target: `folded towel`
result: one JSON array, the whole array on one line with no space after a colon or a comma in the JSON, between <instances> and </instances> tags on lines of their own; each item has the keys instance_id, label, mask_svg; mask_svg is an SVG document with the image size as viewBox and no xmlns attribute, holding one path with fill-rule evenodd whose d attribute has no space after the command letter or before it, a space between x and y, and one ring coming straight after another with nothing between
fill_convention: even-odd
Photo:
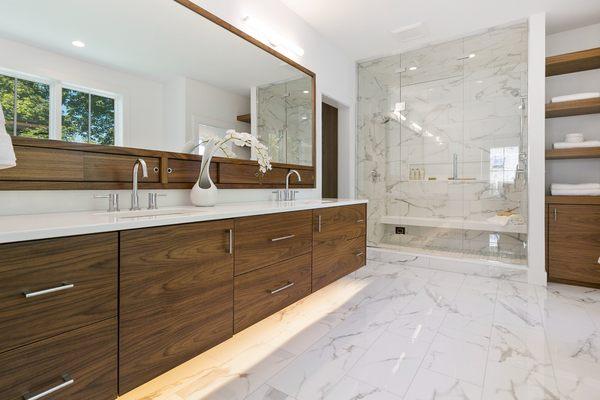
<instances>
[{"instance_id":1,"label":"folded towel","mask_svg":"<svg viewBox=\"0 0 600 400\"><path fill-rule=\"evenodd\" d=\"M587 92L585 93L580 93L560 96L552 97L550 102L555 103L569 101L580 100L600 97L600 93L598 92Z\"/></svg>"},{"instance_id":2,"label":"folded towel","mask_svg":"<svg viewBox=\"0 0 600 400\"><path fill-rule=\"evenodd\" d=\"M566 184L555 183L551 184L551 189L554 190L600 190L600 183L573 184Z\"/></svg>"},{"instance_id":3,"label":"folded towel","mask_svg":"<svg viewBox=\"0 0 600 400\"><path fill-rule=\"evenodd\" d=\"M600 190L551 190L551 194L555 196L565 195L580 196L600 196Z\"/></svg>"},{"instance_id":4,"label":"folded towel","mask_svg":"<svg viewBox=\"0 0 600 400\"><path fill-rule=\"evenodd\" d=\"M581 142L580 143L558 142L553 145L554 149L560 149L579 148L596 147L600 147L600 141L596 140L591 140L587 141Z\"/></svg>"}]
</instances>

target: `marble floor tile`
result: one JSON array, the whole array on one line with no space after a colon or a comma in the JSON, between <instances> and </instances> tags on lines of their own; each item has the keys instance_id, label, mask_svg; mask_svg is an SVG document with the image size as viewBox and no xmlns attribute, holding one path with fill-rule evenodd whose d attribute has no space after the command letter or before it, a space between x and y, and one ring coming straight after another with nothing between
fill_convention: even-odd
<instances>
[{"instance_id":1,"label":"marble floor tile","mask_svg":"<svg viewBox=\"0 0 600 400\"><path fill-rule=\"evenodd\" d=\"M479 400L481 397L482 387L453 378L425 369L420 369L413 381L404 399L405 400Z\"/></svg>"},{"instance_id":2,"label":"marble floor tile","mask_svg":"<svg viewBox=\"0 0 600 400\"><path fill-rule=\"evenodd\" d=\"M376 343L367 351L349 372L350 376L373 386L387 390L399 396L403 396L410 385L429 347L429 343L421 342L414 342L410 339L386 331L378 338Z\"/></svg>"},{"instance_id":3,"label":"marble floor tile","mask_svg":"<svg viewBox=\"0 0 600 400\"><path fill-rule=\"evenodd\" d=\"M229 340L123 396L118 400L433 400L593 400L600 397L600 290L553 284L539 288L525 283L382 262L369 261L367 266L250 327Z\"/></svg>"}]
</instances>

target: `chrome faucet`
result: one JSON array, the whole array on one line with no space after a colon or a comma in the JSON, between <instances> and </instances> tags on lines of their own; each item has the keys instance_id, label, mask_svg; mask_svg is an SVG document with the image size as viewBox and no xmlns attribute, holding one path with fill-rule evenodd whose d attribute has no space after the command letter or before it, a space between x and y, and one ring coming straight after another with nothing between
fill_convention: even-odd
<instances>
[{"instance_id":1,"label":"chrome faucet","mask_svg":"<svg viewBox=\"0 0 600 400\"><path fill-rule=\"evenodd\" d=\"M136 211L141 209L139 205L138 186L138 174L139 166L142 165L142 174L143 178L147 178L148 176L147 164L142 158L138 158L135 162L133 168L133 179L132 177L133 184L131 196L131 206L130 211Z\"/></svg>"},{"instance_id":2,"label":"chrome faucet","mask_svg":"<svg viewBox=\"0 0 600 400\"><path fill-rule=\"evenodd\" d=\"M289 185L289 180L291 175L294 174L297 176L299 182L301 182L301 177L298 171L292 169L287 173L285 181L285 190L279 190L272 192L277 195L277 201L290 201L295 200L295 196L298 191L290 190Z\"/></svg>"}]
</instances>

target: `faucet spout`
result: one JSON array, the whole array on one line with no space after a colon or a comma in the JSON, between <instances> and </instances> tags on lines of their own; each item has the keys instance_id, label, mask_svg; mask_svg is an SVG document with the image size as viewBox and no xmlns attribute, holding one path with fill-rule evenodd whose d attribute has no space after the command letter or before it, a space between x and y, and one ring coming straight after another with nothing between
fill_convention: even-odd
<instances>
[{"instance_id":1,"label":"faucet spout","mask_svg":"<svg viewBox=\"0 0 600 400\"><path fill-rule=\"evenodd\" d=\"M287 173L285 181L285 189L283 192L283 200L288 201L295 200L295 195L296 191L292 190L289 189L289 184L290 178L294 173L298 179L298 183L302 181L300 173L296 170L292 169Z\"/></svg>"},{"instance_id":2,"label":"faucet spout","mask_svg":"<svg viewBox=\"0 0 600 400\"><path fill-rule=\"evenodd\" d=\"M133 168L132 187L131 202L131 206L130 210L133 211L140 210L139 202L138 187L138 175L140 164L142 168L142 178L148 178L148 173L146 161L140 158L135 161Z\"/></svg>"}]
</instances>

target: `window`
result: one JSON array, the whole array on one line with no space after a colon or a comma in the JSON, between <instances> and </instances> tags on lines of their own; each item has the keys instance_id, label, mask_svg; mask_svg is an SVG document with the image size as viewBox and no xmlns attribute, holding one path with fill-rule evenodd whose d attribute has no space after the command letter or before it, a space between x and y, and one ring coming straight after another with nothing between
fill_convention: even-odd
<instances>
[{"instance_id":1,"label":"window","mask_svg":"<svg viewBox=\"0 0 600 400\"><path fill-rule=\"evenodd\" d=\"M120 96L92 89L63 84L62 82L33 76L0 68L0 100L6 120L6 130L10 135L107 145L122 145L121 121L122 113L122 101Z\"/></svg>"},{"instance_id":2,"label":"window","mask_svg":"<svg viewBox=\"0 0 600 400\"><path fill-rule=\"evenodd\" d=\"M50 134L50 85L46 83L0 74L0 100L5 115L7 132L12 135L48 139Z\"/></svg>"},{"instance_id":3,"label":"window","mask_svg":"<svg viewBox=\"0 0 600 400\"><path fill-rule=\"evenodd\" d=\"M83 90L68 88L62 88L62 95L61 119L62 125L62 139L71 142L80 142L98 144L111 145L115 143L115 99Z\"/></svg>"}]
</instances>

